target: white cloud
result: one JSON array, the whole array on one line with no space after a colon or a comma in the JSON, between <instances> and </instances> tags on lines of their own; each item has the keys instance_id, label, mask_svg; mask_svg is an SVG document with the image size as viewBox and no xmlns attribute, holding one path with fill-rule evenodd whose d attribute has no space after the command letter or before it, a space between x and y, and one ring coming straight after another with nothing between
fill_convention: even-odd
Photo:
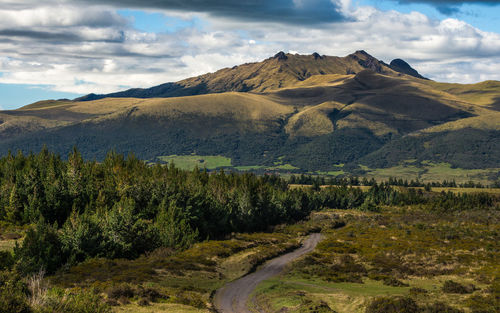
<instances>
[{"instance_id":1,"label":"white cloud","mask_svg":"<svg viewBox=\"0 0 500 313\"><path fill-rule=\"evenodd\" d=\"M228 18L215 17L202 13L161 12L188 20L198 17L204 21L202 30L198 25L185 28L173 33L148 33L134 29L129 20L120 16L112 7L99 5L80 7L69 1L54 1L50 7L46 4L37 5L29 1L8 2L0 0L0 56L1 83L32 84L52 85L53 90L82 93L107 93L130 87L146 87L205 73L247 62L258 61L271 56L280 50L307 53L317 52L329 55L346 55L356 50L362 49L387 62L395 58L403 58L423 74L437 80L468 83L489 79L500 80L500 62L495 61L500 55L500 34L482 31L458 19L434 20L418 12L405 14L394 11L383 12L371 7L357 7L349 0L340 0L342 15L350 17L351 21L309 26L296 26L288 24L243 22Z\"/></svg>"}]
</instances>

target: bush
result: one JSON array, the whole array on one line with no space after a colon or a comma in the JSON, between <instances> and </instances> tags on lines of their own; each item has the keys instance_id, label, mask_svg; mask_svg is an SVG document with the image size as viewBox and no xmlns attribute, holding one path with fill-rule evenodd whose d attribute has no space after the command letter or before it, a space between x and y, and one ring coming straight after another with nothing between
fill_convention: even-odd
<instances>
[{"instance_id":1,"label":"bush","mask_svg":"<svg viewBox=\"0 0 500 313\"><path fill-rule=\"evenodd\" d=\"M5 272L0 272L0 313L28 313L32 312L27 299L28 290L26 284L23 283L20 277L11 273Z\"/></svg>"},{"instance_id":2,"label":"bush","mask_svg":"<svg viewBox=\"0 0 500 313\"><path fill-rule=\"evenodd\" d=\"M14 248L14 254L16 262L16 270L25 275L35 273L42 269L43 269L49 274L53 273L62 265L67 261L67 256L63 253L62 244L58 234L56 225L51 226L45 223L43 219L38 222L34 228L29 229L21 246L16 245Z\"/></svg>"},{"instance_id":3,"label":"bush","mask_svg":"<svg viewBox=\"0 0 500 313\"><path fill-rule=\"evenodd\" d=\"M0 270L7 270L11 269L14 263L14 259L12 253L8 251L0 251Z\"/></svg>"},{"instance_id":4,"label":"bush","mask_svg":"<svg viewBox=\"0 0 500 313\"><path fill-rule=\"evenodd\" d=\"M388 298L383 297L374 299L368 306L365 313L419 313L420 309L413 299L405 297Z\"/></svg>"},{"instance_id":5,"label":"bush","mask_svg":"<svg viewBox=\"0 0 500 313\"><path fill-rule=\"evenodd\" d=\"M408 287L409 285L395 278L392 277L388 277L383 280L383 284L388 286L397 287Z\"/></svg>"},{"instance_id":6,"label":"bush","mask_svg":"<svg viewBox=\"0 0 500 313\"><path fill-rule=\"evenodd\" d=\"M205 309L206 305L200 294L195 293L186 291L178 294L174 302L175 302L201 309Z\"/></svg>"},{"instance_id":7,"label":"bush","mask_svg":"<svg viewBox=\"0 0 500 313\"><path fill-rule=\"evenodd\" d=\"M108 298L116 300L123 298L133 298L135 294L135 291L133 287L128 284L121 284L110 287L106 292Z\"/></svg>"},{"instance_id":8,"label":"bush","mask_svg":"<svg viewBox=\"0 0 500 313\"><path fill-rule=\"evenodd\" d=\"M333 313L337 312L333 310L328 306L328 304L323 301L312 301L309 299L304 299L302 304L298 312L301 313Z\"/></svg>"},{"instance_id":9,"label":"bush","mask_svg":"<svg viewBox=\"0 0 500 313\"><path fill-rule=\"evenodd\" d=\"M469 308L471 308L473 313L497 313L500 306L500 294L490 294L485 296L475 295L471 296L470 298L466 300L466 303Z\"/></svg>"},{"instance_id":10,"label":"bush","mask_svg":"<svg viewBox=\"0 0 500 313\"><path fill-rule=\"evenodd\" d=\"M446 280L442 288L442 291L446 293L466 294L474 292L476 290L475 286L471 284L466 286L459 283L451 280Z\"/></svg>"},{"instance_id":11,"label":"bush","mask_svg":"<svg viewBox=\"0 0 500 313\"><path fill-rule=\"evenodd\" d=\"M155 302L160 299L167 299L168 297L157 290L153 288L149 287L139 287L137 291L137 295L149 301L150 302Z\"/></svg>"},{"instance_id":12,"label":"bush","mask_svg":"<svg viewBox=\"0 0 500 313\"><path fill-rule=\"evenodd\" d=\"M463 311L458 309L456 309L445 304L440 302L435 302L437 303L423 307L421 310L422 313L463 313Z\"/></svg>"},{"instance_id":13,"label":"bush","mask_svg":"<svg viewBox=\"0 0 500 313\"><path fill-rule=\"evenodd\" d=\"M411 295L428 294L428 291L425 289L417 287L414 287L410 288L409 292Z\"/></svg>"}]
</instances>

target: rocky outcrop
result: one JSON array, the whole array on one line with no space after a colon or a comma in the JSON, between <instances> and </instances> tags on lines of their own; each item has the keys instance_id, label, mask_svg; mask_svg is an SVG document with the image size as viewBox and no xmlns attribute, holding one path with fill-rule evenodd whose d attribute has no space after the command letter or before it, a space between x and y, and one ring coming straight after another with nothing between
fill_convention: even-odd
<instances>
[{"instance_id":1,"label":"rocky outcrop","mask_svg":"<svg viewBox=\"0 0 500 313\"><path fill-rule=\"evenodd\" d=\"M397 72L405 74L422 79L428 79L421 75L414 69L405 61L401 59L393 59L390 64L390 68Z\"/></svg>"}]
</instances>

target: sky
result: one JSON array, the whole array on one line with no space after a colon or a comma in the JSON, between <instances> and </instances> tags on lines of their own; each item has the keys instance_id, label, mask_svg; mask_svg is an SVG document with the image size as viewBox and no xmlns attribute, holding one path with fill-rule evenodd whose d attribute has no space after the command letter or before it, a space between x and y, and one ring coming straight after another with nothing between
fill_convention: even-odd
<instances>
[{"instance_id":1,"label":"sky","mask_svg":"<svg viewBox=\"0 0 500 313\"><path fill-rule=\"evenodd\" d=\"M175 81L243 63L263 60L281 51L304 54L318 53L327 55L344 56L358 50L364 50L386 63L396 58L403 58L423 75L436 81L463 83L473 83L485 80L500 80L500 1L422 0L181 0L0 0L0 109L14 109L39 100L73 98L90 93L107 93L137 87L147 87Z\"/></svg>"}]
</instances>

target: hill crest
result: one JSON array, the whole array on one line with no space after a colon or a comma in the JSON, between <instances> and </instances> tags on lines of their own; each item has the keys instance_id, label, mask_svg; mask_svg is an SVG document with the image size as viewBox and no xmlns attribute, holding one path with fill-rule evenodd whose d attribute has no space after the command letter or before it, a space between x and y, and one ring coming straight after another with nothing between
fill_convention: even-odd
<instances>
[{"instance_id":1,"label":"hill crest","mask_svg":"<svg viewBox=\"0 0 500 313\"><path fill-rule=\"evenodd\" d=\"M127 98L131 97L138 98L175 97L236 91L236 92L267 92L294 86L303 81L315 75L347 75L356 74L367 69L384 75L395 76L404 74L420 78L424 78L410 67L393 67L375 58L362 49L344 57L320 55L316 52L310 55L303 55L280 52L273 56L260 62L248 63L224 69L172 83L167 83L145 89L135 88L120 92L103 95L90 94L74 100L79 101L90 101L105 98Z\"/></svg>"}]
</instances>

